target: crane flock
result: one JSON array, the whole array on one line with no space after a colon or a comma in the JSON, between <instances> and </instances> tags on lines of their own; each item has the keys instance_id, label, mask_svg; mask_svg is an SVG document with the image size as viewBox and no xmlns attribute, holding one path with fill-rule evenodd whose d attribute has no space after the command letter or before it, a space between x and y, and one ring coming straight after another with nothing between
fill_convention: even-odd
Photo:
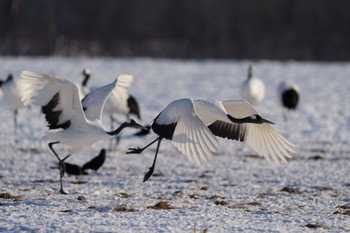
<instances>
[{"instance_id":1,"label":"crane flock","mask_svg":"<svg viewBox=\"0 0 350 233\"><path fill-rule=\"evenodd\" d=\"M148 147L157 142L157 146L152 165L142 181L146 181L153 175L161 142L164 139L170 140L180 153L184 155L194 163L201 164L210 160L217 151L219 144L217 137L244 142L268 161L281 162L287 162L295 151L295 146L283 136L273 127L274 123L261 116L253 106L263 100L265 96L265 85L261 80L253 76L253 66L248 67L248 78L241 86L241 95L244 100L231 100L197 99L183 98L172 101L155 117L149 126L143 126L132 119L133 115L140 121L140 105L134 96L129 93L128 89L134 80L133 75L120 75L113 82L89 91L87 84L91 75L90 70L84 68L83 73L84 79L80 87L67 79L60 78L53 75L29 71L22 71L19 79L14 80L12 74L4 81L0 80L0 87L6 102L14 113L15 131L15 137L17 142L16 127L17 122L16 117L19 107L34 105L39 106L47 122L47 126L50 132L42 138L48 142L48 147L58 161L60 184L60 193L67 194L63 188L63 178L65 173L78 175L85 174L87 169L98 170L106 159L106 152L103 148L99 155L82 166L83 167L65 162L72 154L101 140L106 140L117 137L123 129L129 127L142 129L137 135L147 135L151 130L159 136L142 148L138 147L128 149L127 154L140 154ZM281 102L286 108L295 109L298 103L300 90L298 86L290 81L282 83L279 87ZM58 154L53 147L62 144L70 147L69 153L63 156ZM112 129L106 129L102 121L102 113L109 114ZM116 113L124 116L126 121L113 128L116 121L112 115Z\"/></svg>"}]
</instances>

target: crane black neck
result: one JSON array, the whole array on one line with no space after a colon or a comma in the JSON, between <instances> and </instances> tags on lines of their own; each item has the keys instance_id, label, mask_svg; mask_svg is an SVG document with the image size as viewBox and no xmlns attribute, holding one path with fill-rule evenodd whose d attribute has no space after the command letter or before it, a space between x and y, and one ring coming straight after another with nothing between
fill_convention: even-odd
<instances>
[{"instance_id":1,"label":"crane black neck","mask_svg":"<svg viewBox=\"0 0 350 233\"><path fill-rule=\"evenodd\" d=\"M248 76L247 77L249 81L252 77L253 75L253 70L252 66L249 66L248 71Z\"/></svg>"},{"instance_id":2,"label":"crane black neck","mask_svg":"<svg viewBox=\"0 0 350 233\"><path fill-rule=\"evenodd\" d=\"M84 79L82 83L82 86L85 87L86 87L90 77L90 74L84 73Z\"/></svg>"},{"instance_id":3,"label":"crane black neck","mask_svg":"<svg viewBox=\"0 0 350 233\"><path fill-rule=\"evenodd\" d=\"M110 136L117 135L124 129L124 128L129 126L130 125L126 122L123 123L116 129L112 131L107 132L107 134L112 135Z\"/></svg>"},{"instance_id":4,"label":"crane black neck","mask_svg":"<svg viewBox=\"0 0 350 233\"><path fill-rule=\"evenodd\" d=\"M256 114L247 117L241 118L236 118L228 114L227 117L234 123L241 124L246 123L261 124L263 123L274 124L274 123L263 118L260 115Z\"/></svg>"},{"instance_id":5,"label":"crane black neck","mask_svg":"<svg viewBox=\"0 0 350 233\"><path fill-rule=\"evenodd\" d=\"M132 120L129 120L121 124L118 128L113 131L112 131L107 132L107 134L114 136L112 135L118 135L124 128L128 127L139 128L143 128L143 126L142 126L134 121L134 120L130 119Z\"/></svg>"}]
</instances>

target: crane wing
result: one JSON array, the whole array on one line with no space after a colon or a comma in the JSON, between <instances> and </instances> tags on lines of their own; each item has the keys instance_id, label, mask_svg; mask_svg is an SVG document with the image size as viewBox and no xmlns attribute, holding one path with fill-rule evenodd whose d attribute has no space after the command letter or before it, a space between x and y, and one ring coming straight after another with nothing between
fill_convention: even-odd
<instances>
[{"instance_id":1,"label":"crane wing","mask_svg":"<svg viewBox=\"0 0 350 233\"><path fill-rule=\"evenodd\" d=\"M113 83L103 86L99 88L95 89L87 94L82 101L82 105L85 113L86 118L92 121L98 120L101 121L102 119L102 110L107 99L114 88L118 85L119 85L119 81L117 78Z\"/></svg>"},{"instance_id":2,"label":"crane wing","mask_svg":"<svg viewBox=\"0 0 350 233\"><path fill-rule=\"evenodd\" d=\"M199 164L205 162L211 158L214 151L215 153L218 146L218 141L196 113L192 99L180 99L169 104L155 119L152 126L153 131L162 137L167 139L171 139L176 148L181 152L188 157L188 159Z\"/></svg>"},{"instance_id":3,"label":"crane wing","mask_svg":"<svg viewBox=\"0 0 350 233\"><path fill-rule=\"evenodd\" d=\"M295 146L275 130L271 125L266 123L258 124L249 123L239 124L232 124L219 121L215 121L212 125L208 126L215 135L217 136L234 140L244 141L258 153L263 156L269 161L273 161L277 162L282 161L287 161L286 158L291 158L290 154L295 152ZM237 100L231 100L222 102L228 114L238 118L246 117L254 114L258 114L256 110L251 105L245 101Z\"/></svg>"},{"instance_id":4,"label":"crane wing","mask_svg":"<svg viewBox=\"0 0 350 233\"><path fill-rule=\"evenodd\" d=\"M104 109L104 111L109 113L118 112L127 112L126 108L127 108L126 104L130 96L127 88L129 88L133 82L134 78L132 75L123 74L118 76L118 84L113 90L111 94L107 100Z\"/></svg>"},{"instance_id":5,"label":"crane wing","mask_svg":"<svg viewBox=\"0 0 350 233\"><path fill-rule=\"evenodd\" d=\"M134 80L134 76L127 74L123 74L118 76L118 85L113 89L112 94L113 96L114 94L116 98L121 99L127 99L129 95L127 90L132 84Z\"/></svg>"},{"instance_id":6,"label":"crane wing","mask_svg":"<svg viewBox=\"0 0 350 233\"><path fill-rule=\"evenodd\" d=\"M42 107L42 111L45 115L46 121L47 119L49 129L67 128L71 125L78 127L80 127L86 124L86 120L79 97L78 88L75 84L67 80L55 77L51 75L29 71L24 71L20 73L22 78L19 82L23 82L22 89L22 100L25 105L32 104Z\"/></svg>"}]
</instances>

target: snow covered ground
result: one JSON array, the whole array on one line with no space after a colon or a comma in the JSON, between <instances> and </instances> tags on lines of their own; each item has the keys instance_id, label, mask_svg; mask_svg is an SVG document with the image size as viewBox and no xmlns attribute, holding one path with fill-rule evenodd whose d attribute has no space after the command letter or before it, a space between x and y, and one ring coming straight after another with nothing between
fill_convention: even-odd
<instances>
[{"instance_id":1,"label":"snow covered ground","mask_svg":"<svg viewBox=\"0 0 350 233\"><path fill-rule=\"evenodd\" d=\"M298 151L289 163L280 165L270 164L242 143L220 139L220 149L216 156L206 164L199 166L191 163L175 149L169 141L163 141L154 176L143 184L142 180L152 163L155 145L140 155L129 155L125 153L129 147L143 146L157 136L153 133L143 138L130 137L134 130L126 130L116 150L108 152L106 162L98 172L83 176L64 176L64 184L68 195L59 195L59 171L53 168L57 161L41 138L47 131L43 117L38 108L21 109L19 113L19 145L14 144L12 112L8 111L1 96L0 98L1 114L0 135L0 231L67 232L234 232L316 232L343 232L350 232L350 63L276 62L267 61L171 60L136 59L38 58L26 57L14 58L0 57L0 78L5 79L10 72L18 77L21 70L47 72L80 83L80 71L87 66L92 72L91 86L98 86L111 82L118 74L127 73L134 75L136 79L130 91L140 102L142 113L142 123L148 123L172 100L184 97L225 99L240 99L239 88L246 76L248 64L253 63L256 75L264 81L267 88L266 98L257 108L264 117L274 122L277 129L298 146ZM298 111L289 113L288 124L284 124L276 90L278 85L284 79L292 79L302 88L301 101ZM81 165L97 155L101 148L107 147L108 142L99 142L74 155L67 161ZM63 155L67 153L67 147L56 147L58 152Z\"/></svg>"}]
</instances>

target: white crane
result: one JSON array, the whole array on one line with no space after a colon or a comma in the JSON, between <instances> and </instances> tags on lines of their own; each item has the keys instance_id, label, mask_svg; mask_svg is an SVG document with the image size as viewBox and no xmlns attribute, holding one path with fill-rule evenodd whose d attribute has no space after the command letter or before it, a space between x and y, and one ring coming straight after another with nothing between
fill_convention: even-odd
<instances>
[{"instance_id":1,"label":"white crane","mask_svg":"<svg viewBox=\"0 0 350 233\"><path fill-rule=\"evenodd\" d=\"M171 140L177 149L185 155L190 160L199 164L205 162L211 158L213 153L217 151L218 141L215 136L245 142L261 155L265 157L268 161L272 160L277 162L282 161L287 162L286 158L291 158L290 153L294 153L295 146L275 130L271 125L273 123L261 117L253 107L247 102L240 100L216 101L218 100L194 100L186 98L173 101L152 121L152 130L160 136L143 148L129 148L128 154L138 154L154 143L158 143L153 163L149 170L144 177L145 182L153 173L160 144L163 138Z\"/></svg>"},{"instance_id":2,"label":"white crane","mask_svg":"<svg viewBox=\"0 0 350 233\"><path fill-rule=\"evenodd\" d=\"M24 70L21 74L21 80L25 85L22 91L23 96L22 99L25 105L31 104L40 106L48 124L49 129L55 131L43 137L51 142L47 144L59 161L60 171L60 185L61 183L60 193L65 194L63 188L62 179L65 173L64 162L71 154L83 148L91 145L100 140L106 140L117 135L126 127L143 127L132 120L125 122L116 129L112 131L107 131L103 126L101 122L102 110L104 104L110 93L118 84L118 78L112 83L96 89L85 96L83 101L84 105L84 111L79 96L78 87L73 83L67 80L63 79L47 74L38 73ZM64 144L71 147L71 153L61 159L53 148L54 144ZM54 129L62 129L60 131Z\"/></svg>"},{"instance_id":3,"label":"white crane","mask_svg":"<svg viewBox=\"0 0 350 233\"><path fill-rule=\"evenodd\" d=\"M118 77L123 77L123 82L119 85L115 87L106 102L103 111L109 115L111 125L111 129L113 129L115 123L118 123L116 119L114 118L114 114L124 115L128 121L132 115L136 116L139 120L141 119L140 110L138 102L134 96L129 93L128 89L132 84L134 80L134 76L127 74L123 74ZM91 76L91 71L85 68L82 72L84 78L81 85L83 93L84 91L86 94L88 89L87 84ZM145 127L136 135L145 135L149 133L149 128ZM112 149L112 145L110 143L110 149ZM119 141L119 137L117 137L117 142Z\"/></svg>"},{"instance_id":4,"label":"white crane","mask_svg":"<svg viewBox=\"0 0 350 233\"><path fill-rule=\"evenodd\" d=\"M255 105L262 101L264 99L265 93L265 86L263 82L258 78L253 76L253 69L252 65L249 65L248 70L248 75L246 80L242 83L241 88L241 98L245 100L251 104Z\"/></svg>"},{"instance_id":5,"label":"white crane","mask_svg":"<svg viewBox=\"0 0 350 233\"><path fill-rule=\"evenodd\" d=\"M123 74L124 78L124 82L119 85L113 90L106 103L103 110L109 114L112 124L117 121L113 118L113 114L119 114L125 116L127 120L130 119L130 116L133 115L140 119L140 111L138 102L135 97L130 94L127 89L131 86L134 80L134 76L126 74ZM84 78L81 84L83 91L88 89L87 84L91 76L91 71L88 69L83 69L82 74ZM113 127L113 125L110 126Z\"/></svg>"},{"instance_id":6,"label":"white crane","mask_svg":"<svg viewBox=\"0 0 350 233\"><path fill-rule=\"evenodd\" d=\"M23 105L21 101L21 94L19 85L21 85L20 83L13 79L13 75L11 74L10 73L5 81L1 80L0 81L0 89L2 90L4 99L6 103L9 108L13 113L14 125L14 131L15 143L18 143L17 132L17 123L18 109L22 107L23 107Z\"/></svg>"},{"instance_id":7,"label":"white crane","mask_svg":"<svg viewBox=\"0 0 350 233\"><path fill-rule=\"evenodd\" d=\"M300 88L297 84L290 80L284 80L286 81L282 81L278 87L278 91L280 98L280 100L282 107L288 110L295 110L297 107L299 102ZM285 112L284 112L283 116L284 122L287 122L287 116Z\"/></svg>"}]
</instances>

